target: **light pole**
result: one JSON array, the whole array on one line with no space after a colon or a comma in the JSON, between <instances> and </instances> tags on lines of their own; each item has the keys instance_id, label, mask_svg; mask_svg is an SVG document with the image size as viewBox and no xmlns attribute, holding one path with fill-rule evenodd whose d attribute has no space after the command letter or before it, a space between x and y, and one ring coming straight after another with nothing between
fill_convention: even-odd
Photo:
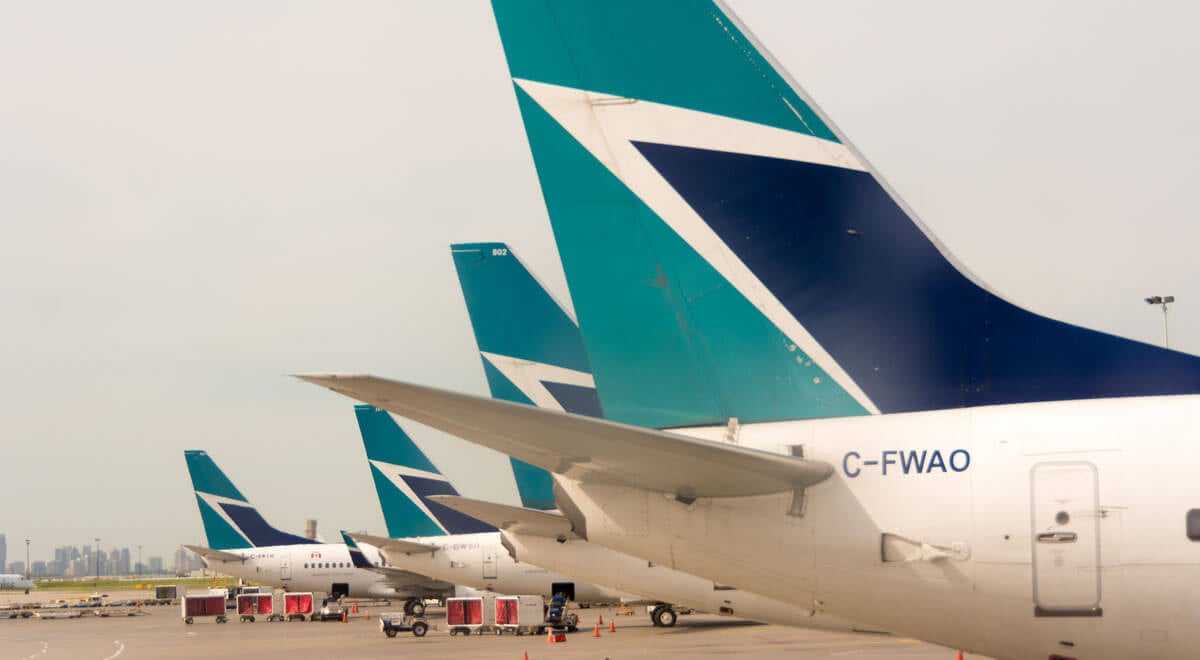
<instances>
[{"instance_id":1,"label":"light pole","mask_svg":"<svg viewBox=\"0 0 1200 660\"><path fill-rule=\"evenodd\" d=\"M30 547L31 539L25 539L26 551L26 560L25 565L26 576L27 581L31 576L30 553Z\"/></svg>"},{"instance_id":2,"label":"light pole","mask_svg":"<svg viewBox=\"0 0 1200 660\"><path fill-rule=\"evenodd\" d=\"M1147 304L1152 305L1161 305L1163 314L1164 332L1164 347L1169 348L1168 320L1168 304L1175 302L1175 296L1152 296L1144 299Z\"/></svg>"}]
</instances>

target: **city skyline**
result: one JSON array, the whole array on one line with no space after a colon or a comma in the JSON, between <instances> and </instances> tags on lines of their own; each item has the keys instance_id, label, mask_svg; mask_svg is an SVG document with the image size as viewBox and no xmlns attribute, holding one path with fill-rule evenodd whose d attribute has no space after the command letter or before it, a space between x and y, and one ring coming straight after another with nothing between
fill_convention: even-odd
<instances>
[{"instance_id":1,"label":"city skyline","mask_svg":"<svg viewBox=\"0 0 1200 660\"><path fill-rule=\"evenodd\" d=\"M144 552L144 546L111 546L107 551L101 546L96 548L93 544L69 545L53 547L52 559L36 554L33 550L34 544L30 544L28 575L34 579L59 577L76 578L171 574L184 573L203 568L202 559L181 545L168 555L172 559L168 564L163 555L144 555L139 562L138 554ZM18 558L5 556L6 534L0 534L0 572L26 574L26 562L23 554Z\"/></svg>"}]
</instances>

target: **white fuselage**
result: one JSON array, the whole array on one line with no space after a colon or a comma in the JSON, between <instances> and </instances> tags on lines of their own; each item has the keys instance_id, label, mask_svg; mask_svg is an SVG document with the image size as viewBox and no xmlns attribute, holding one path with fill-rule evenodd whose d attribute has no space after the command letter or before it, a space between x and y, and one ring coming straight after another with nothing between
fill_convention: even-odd
<instances>
[{"instance_id":1,"label":"white fuselage","mask_svg":"<svg viewBox=\"0 0 1200 660\"><path fill-rule=\"evenodd\" d=\"M864 628L832 616L814 613L811 607L804 607L727 586L579 539L572 539L562 542L543 536L501 532L518 559L622 591L639 593L650 599L700 611L748 619L764 623L845 631Z\"/></svg>"},{"instance_id":2,"label":"white fuselage","mask_svg":"<svg viewBox=\"0 0 1200 660\"><path fill-rule=\"evenodd\" d=\"M804 457L836 466L835 475L800 494L680 501L670 494L555 477L584 520L572 520L591 542L821 614L996 657L1186 658L1200 648L1200 631L1195 624L1200 607L1200 541L1188 539L1188 512L1200 507L1200 488L1193 475L1200 462L1194 429L1200 428L1200 396L1180 396L1030 404L922 413L744 425L738 433L738 444L784 454L801 445ZM686 430L696 437L723 438L727 428Z\"/></svg>"},{"instance_id":3,"label":"white fuselage","mask_svg":"<svg viewBox=\"0 0 1200 660\"><path fill-rule=\"evenodd\" d=\"M330 593L334 591L334 585L346 585L350 597L393 597L397 598L422 597L431 594L430 590L398 590L387 581L387 577L375 572L354 567L347 546L340 544L298 544L294 545L233 549L223 551L245 557L242 562L205 558L206 564L213 570L253 582L298 592L316 591ZM372 549L362 549L370 561L377 562L379 557L372 555Z\"/></svg>"},{"instance_id":4,"label":"white fuselage","mask_svg":"<svg viewBox=\"0 0 1200 660\"><path fill-rule=\"evenodd\" d=\"M521 594L551 596L568 584L567 593L573 593L575 601L581 603L611 603L642 598L636 595L581 581L576 576L564 575L524 561L516 561L502 544L499 531L479 533L403 539L436 547L437 551L430 553L383 553L387 565L453 584L466 586L476 590L514 595Z\"/></svg>"},{"instance_id":5,"label":"white fuselage","mask_svg":"<svg viewBox=\"0 0 1200 660\"><path fill-rule=\"evenodd\" d=\"M37 587L34 583L20 574L0 574L0 591L17 590L27 592Z\"/></svg>"}]
</instances>

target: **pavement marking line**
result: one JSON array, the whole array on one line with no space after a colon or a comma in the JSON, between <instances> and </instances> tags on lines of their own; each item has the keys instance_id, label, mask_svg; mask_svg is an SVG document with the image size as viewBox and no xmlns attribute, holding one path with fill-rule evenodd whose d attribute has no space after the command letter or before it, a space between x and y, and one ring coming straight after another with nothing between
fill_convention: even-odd
<instances>
[{"instance_id":1,"label":"pavement marking line","mask_svg":"<svg viewBox=\"0 0 1200 660\"><path fill-rule=\"evenodd\" d=\"M111 655L101 660L112 660L116 658L122 654L125 649L125 645L118 640L114 640L114 644L119 645L117 651Z\"/></svg>"},{"instance_id":2,"label":"pavement marking line","mask_svg":"<svg viewBox=\"0 0 1200 660\"><path fill-rule=\"evenodd\" d=\"M42 641L42 649L38 652L21 659L24 660L31 660L39 656L47 653L48 649L48 642Z\"/></svg>"}]
</instances>

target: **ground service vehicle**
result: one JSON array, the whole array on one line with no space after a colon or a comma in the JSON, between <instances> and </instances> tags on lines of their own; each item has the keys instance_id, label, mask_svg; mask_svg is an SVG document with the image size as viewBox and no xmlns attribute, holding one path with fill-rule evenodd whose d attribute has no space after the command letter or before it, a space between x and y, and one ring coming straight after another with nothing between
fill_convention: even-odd
<instances>
[{"instance_id":1,"label":"ground service vehicle","mask_svg":"<svg viewBox=\"0 0 1200 660\"><path fill-rule=\"evenodd\" d=\"M389 638L395 637L398 633L411 631L415 637L424 637L430 625L423 618L401 613L384 613L379 616L381 631Z\"/></svg>"}]
</instances>

